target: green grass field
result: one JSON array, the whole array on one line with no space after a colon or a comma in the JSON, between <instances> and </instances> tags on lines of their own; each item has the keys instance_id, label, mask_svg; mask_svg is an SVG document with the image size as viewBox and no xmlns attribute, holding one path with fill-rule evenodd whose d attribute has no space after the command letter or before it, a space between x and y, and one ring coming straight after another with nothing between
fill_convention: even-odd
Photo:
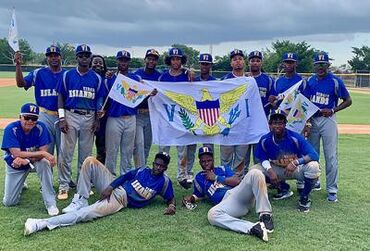
<instances>
[{"instance_id":1,"label":"green grass field","mask_svg":"<svg viewBox=\"0 0 370 251\"><path fill-rule=\"evenodd\" d=\"M15 78L15 72L1 71L0 72L0 78ZM27 74L25 71L23 74Z\"/></svg>"},{"instance_id":2,"label":"green grass field","mask_svg":"<svg viewBox=\"0 0 370 251\"><path fill-rule=\"evenodd\" d=\"M276 229L274 233L269 235L270 239L269 243L264 243L256 238L209 226L206 216L211 204L202 201L194 211L189 211L178 205L176 216L164 216L163 212L165 205L159 197L154 203L143 209L124 209L117 214L93 221L50 231L43 231L27 237L23 237L23 228L25 220L30 217L42 218L47 217L39 191L39 185L36 174L30 174L27 181L30 189L24 191L19 205L15 207L7 208L0 206L1 233L0 240L0 250L76 250L184 250L356 250L366 250L369 246L368 210L370 206L370 199L368 195L370 184L367 179L370 175L370 169L366 166L369 162L370 136L360 135L341 135L339 143L340 169L340 190L338 203L330 203L326 201L326 192L322 190L312 194L313 205L311 211L307 214L299 213L296 209L297 195L285 201L272 201L273 210ZM178 204L183 196L189 193L175 184L175 192ZM168 172L170 177L175 179L176 170L175 165L176 160L173 158ZM243 218L253 221L257 221L257 215L253 211ZM3 195L4 179L0 178L0 194ZM4 165L1 161L0 168L0 177L4 177ZM60 209L67 206L68 202L57 202ZM89 202L95 201L98 195L93 195ZM151 151L151 161L156 148ZM290 182L294 191L295 187L294 182ZM200 170L198 163L194 169ZM0 139L2 139L2 131L0 131ZM176 156L173 149L171 155ZM322 178L323 186L326 179Z\"/></svg>"},{"instance_id":3,"label":"green grass field","mask_svg":"<svg viewBox=\"0 0 370 251\"><path fill-rule=\"evenodd\" d=\"M19 112L19 108L23 103L28 102L34 101L34 92L33 87L27 91L23 89L12 86L7 87L1 87L0 90L1 95L0 108L0 118L13 118L17 117ZM342 111L337 114L338 123L359 124L370 124L370 109L368 109L369 105L370 95L357 93L350 93L353 100L352 106Z\"/></svg>"}]
</instances>

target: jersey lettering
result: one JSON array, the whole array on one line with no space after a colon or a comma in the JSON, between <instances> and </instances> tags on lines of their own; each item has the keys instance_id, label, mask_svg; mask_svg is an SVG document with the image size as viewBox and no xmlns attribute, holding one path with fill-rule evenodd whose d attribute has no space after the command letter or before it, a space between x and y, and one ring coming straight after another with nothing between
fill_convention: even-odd
<instances>
[{"instance_id":1,"label":"jersey lettering","mask_svg":"<svg viewBox=\"0 0 370 251\"><path fill-rule=\"evenodd\" d=\"M55 89L40 89L40 97L58 96L58 94Z\"/></svg>"},{"instance_id":2,"label":"jersey lettering","mask_svg":"<svg viewBox=\"0 0 370 251\"><path fill-rule=\"evenodd\" d=\"M91 99L95 99L95 89L93 88L87 87L83 87L83 90L69 90L69 97L72 98L77 97Z\"/></svg>"},{"instance_id":3,"label":"jersey lettering","mask_svg":"<svg viewBox=\"0 0 370 251\"><path fill-rule=\"evenodd\" d=\"M151 189L147 187L143 187L138 180L136 180L131 183L131 184L135 190L139 195L147 200L148 200L154 196L155 190Z\"/></svg>"},{"instance_id":4,"label":"jersey lettering","mask_svg":"<svg viewBox=\"0 0 370 251\"><path fill-rule=\"evenodd\" d=\"M316 94L311 97L311 101L314 103L325 105L328 105L329 103L329 96L331 95L327 94L318 92L316 92Z\"/></svg>"},{"instance_id":5,"label":"jersey lettering","mask_svg":"<svg viewBox=\"0 0 370 251\"><path fill-rule=\"evenodd\" d=\"M224 186L223 184L216 181L209 187L208 192L211 195L209 196L213 196L217 189L219 188L223 188Z\"/></svg>"},{"instance_id":6,"label":"jersey lettering","mask_svg":"<svg viewBox=\"0 0 370 251\"><path fill-rule=\"evenodd\" d=\"M37 107L33 105L30 105L30 112L36 112L37 111Z\"/></svg>"},{"instance_id":7,"label":"jersey lettering","mask_svg":"<svg viewBox=\"0 0 370 251\"><path fill-rule=\"evenodd\" d=\"M267 89L268 88L260 87L259 88L260 97L265 98L266 97Z\"/></svg>"}]
</instances>

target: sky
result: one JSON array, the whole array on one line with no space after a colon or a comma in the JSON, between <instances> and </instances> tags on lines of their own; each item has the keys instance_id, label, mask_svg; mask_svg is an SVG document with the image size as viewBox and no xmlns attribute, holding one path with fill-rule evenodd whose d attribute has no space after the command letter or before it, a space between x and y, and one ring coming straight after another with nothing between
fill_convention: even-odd
<instances>
[{"instance_id":1,"label":"sky","mask_svg":"<svg viewBox=\"0 0 370 251\"><path fill-rule=\"evenodd\" d=\"M134 57L143 57L147 48L156 48L162 53L175 43L186 44L202 52L210 52L214 55L224 56L236 47L248 52L254 50L264 50L271 47L271 43L277 40L289 40L293 42L305 41L316 49L327 51L336 66L344 64L352 57L352 47L370 46L370 1L366 0L349 1L343 0L253 0L182 0L65 0L61 1L45 0L0 0L0 37L7 37L11 14L11 8L15 6L19 38L27 39L34 51L41 52L55 41L70 43L74 45L85 43L90 45L94 53L105 55L115 55L118 50L126 49L130 51Z\"/></svg>"}]
</instances>

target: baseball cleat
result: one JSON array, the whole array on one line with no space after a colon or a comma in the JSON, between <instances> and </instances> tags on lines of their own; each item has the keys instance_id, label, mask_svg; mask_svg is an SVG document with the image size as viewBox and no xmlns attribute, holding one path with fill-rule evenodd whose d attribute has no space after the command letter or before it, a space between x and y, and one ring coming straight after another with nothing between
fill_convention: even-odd
<instances>
[{"instance_id":1,"label":"baseball cleat","mask_svg":"<svg viewBox=\"0 0 370 251\"><path fill-rule=\"evenodd\" d=\"M264 213L266 214L261 214L260 217L260 222L263 222L268 233L272 233L274 230L274 226L272 216L271 214Z\"/></svg>"},{"instance_id":2,"label":"baseball cleat","mask_svg":"<svg viewBox=\"0 0 370 251\"><path fill-rule=\"evenodd\" d=\"M299 200L298 207L299 212L301 212L306 213L310 211L311 204L311 200L307 199L309 198L304 199L306 198L302 198Z\"/></svg>"},{"instance_id":3,"label":"baseball cleat","mask_svg":"<svg viewBox=\"0 0 370 251\"><path fill-rule=\"evenodd\" d=\"M76 211L84 207L88 206L88 200L78 194L75 194L73 200L72 198L72 202L67 207L62 210L63 213L68 213Z\"/></svg>"},{"instance_id":4,"label":"baseball cleat","mask_svg":"<svg viewBox=\"0 0 370 251\"><path fill-rule=\"evenodd\" d=\"M327 200L330 202L337 202L338 201L336 193L329 193L327 197Z\"/></svg>"},{"instance_id":5,"label":"baseball cleat","mask_svg":"<svg viewBox=\"0 0 370 251\"><path fill-rule=\"evenodd\" d=\"M252 235L253 235L257 237L266 242L268 241L268 233L264 223L262 222L258 222L250 229L249 234Z\"/></svg>"},{"instance_id":6,"label":"baseball cleat","mask_svg":"<svg viewBox=\"0 0 370 251\"><path fill-rule=\"evenodd\" d=\"M36 219L28 218L25 223L24 234L24 236L28 236L29 235L40 230L42 229L39 229L37 223L41 221L40 219Z\"/></svg>"},{"instance_id":7,"label":"baseball cleat","mask_svg":"<svg viewBox=\"0 0 370 251\"><path fill-rule=\"evenodd\" d=\"M62 189L60 189L58 194L57 196L58 200L67 200L68 198L68 190Z\"/></svg>"},{"instance_id":8,"label":"baseball cleat","mask_svg":"<svg viewBox=\"0 0 370 251\"><path fill-rule=\"evenodd\" d=\"M55 216L59 214L59 209L57 207L53 205L53 206L48 207L47 209L49 216Z\"/></svg>"},{"instance_id":9,"label":"baseball cleat","mask_svg":"<svg viewBox=\"0 0 370 251\"><path fill-rule=\"evenodd\" d=\"M320 182L316 182L313 188L311 189L314 191L320 191L322 189L321 186Z\"/></svg>"},{"instance_id":10,"label":"baseball cleat","mask_svg":"<svg viewBox=\"0 0 370 251\"><path fill-rule=\"evenodd\" d=\"M275 200L281 200L291 197L293 194L293 192L289 190L290 191L282 191L274 195L273 198Z\"/></svg>"},{"instance_id":11,"label":"baseball cleat","mask_svg":"<svg viewBox=\"0 0 370 251\"><path fill-rule=\"evenodd\" d=\"M192 184L193 183L190 183L186 180L188 179L184 179L180 181L177 182L184 188L187 189L191 188Z\"/></svg>"}]
</instances>

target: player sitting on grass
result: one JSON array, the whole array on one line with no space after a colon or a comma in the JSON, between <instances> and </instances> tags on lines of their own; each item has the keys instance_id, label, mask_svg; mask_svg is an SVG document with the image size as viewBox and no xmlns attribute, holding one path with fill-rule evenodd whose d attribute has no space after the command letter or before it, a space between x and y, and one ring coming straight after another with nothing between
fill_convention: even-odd
<instances>
[{"instance_id":1,"label":"player sitting on grass","mask_svg":"<svg viewBox=\"0 0 370 251\"><path fill-rule=\"evenodd\" d=\"M257 145L255 154L260 163L251 167L261 170L268 177L272 184L277 185L280 181L288 179L294 179L303 183L304 181L304 186L302 189L298 189L300 196L298 208L300 212L308 212L310 208L311 202L309 198L309 195L320 174L319 157L312 145L299 134L285 128L287 122L286 115L281 112L271 113L269 120L271 130L272 131L262 137Z\"/></svg>"},{"instance_id":2,"label":"player sitting on grass","mask_svg":"<svg viewBox=\"0 0 370 251\"><path fill-rule=\"evenodd\" d=\"M77 186L77 194L75 194L71 204L62 210L65 214L45 219L27 219L25 225L24 234L28 235L46 228L50 230L59 227L72 225L80 222L84 222L116 213L125 207L140 208L149 204L157 195L161 195L166 201L168 206L163 213L170 216L176 213L174 194L171 180L164 174L170 161L170 157L166 152L161 152L156 154L153 164L153 168L139 168L131 171L115 179L109 170L101 163L93 157L88 157L83 163ZM91 180L97 191L102 194L100 200L89 206L87 201L91 187Z\"/></svg>"},{"instance_id":3,"label":"player sitting on grass","mask_svg":"<svg viewBox=\"0 0 370 251\"><path fill-rule=\"evenodd\" d=\"M226 192L240 183L240 178L234 175L234 173L229 166L225 166L215 167L214 162L212 149L208 147L200 147L198 156L200 164L203 170L197 173L194 180L194 191L192 195L187 196L183 198L183 203L188 209L192 209L195 207L194 203L199 200L208 197L210 201L214 204L218 204L223 198Z\"/></svg>"}]
</instances>

